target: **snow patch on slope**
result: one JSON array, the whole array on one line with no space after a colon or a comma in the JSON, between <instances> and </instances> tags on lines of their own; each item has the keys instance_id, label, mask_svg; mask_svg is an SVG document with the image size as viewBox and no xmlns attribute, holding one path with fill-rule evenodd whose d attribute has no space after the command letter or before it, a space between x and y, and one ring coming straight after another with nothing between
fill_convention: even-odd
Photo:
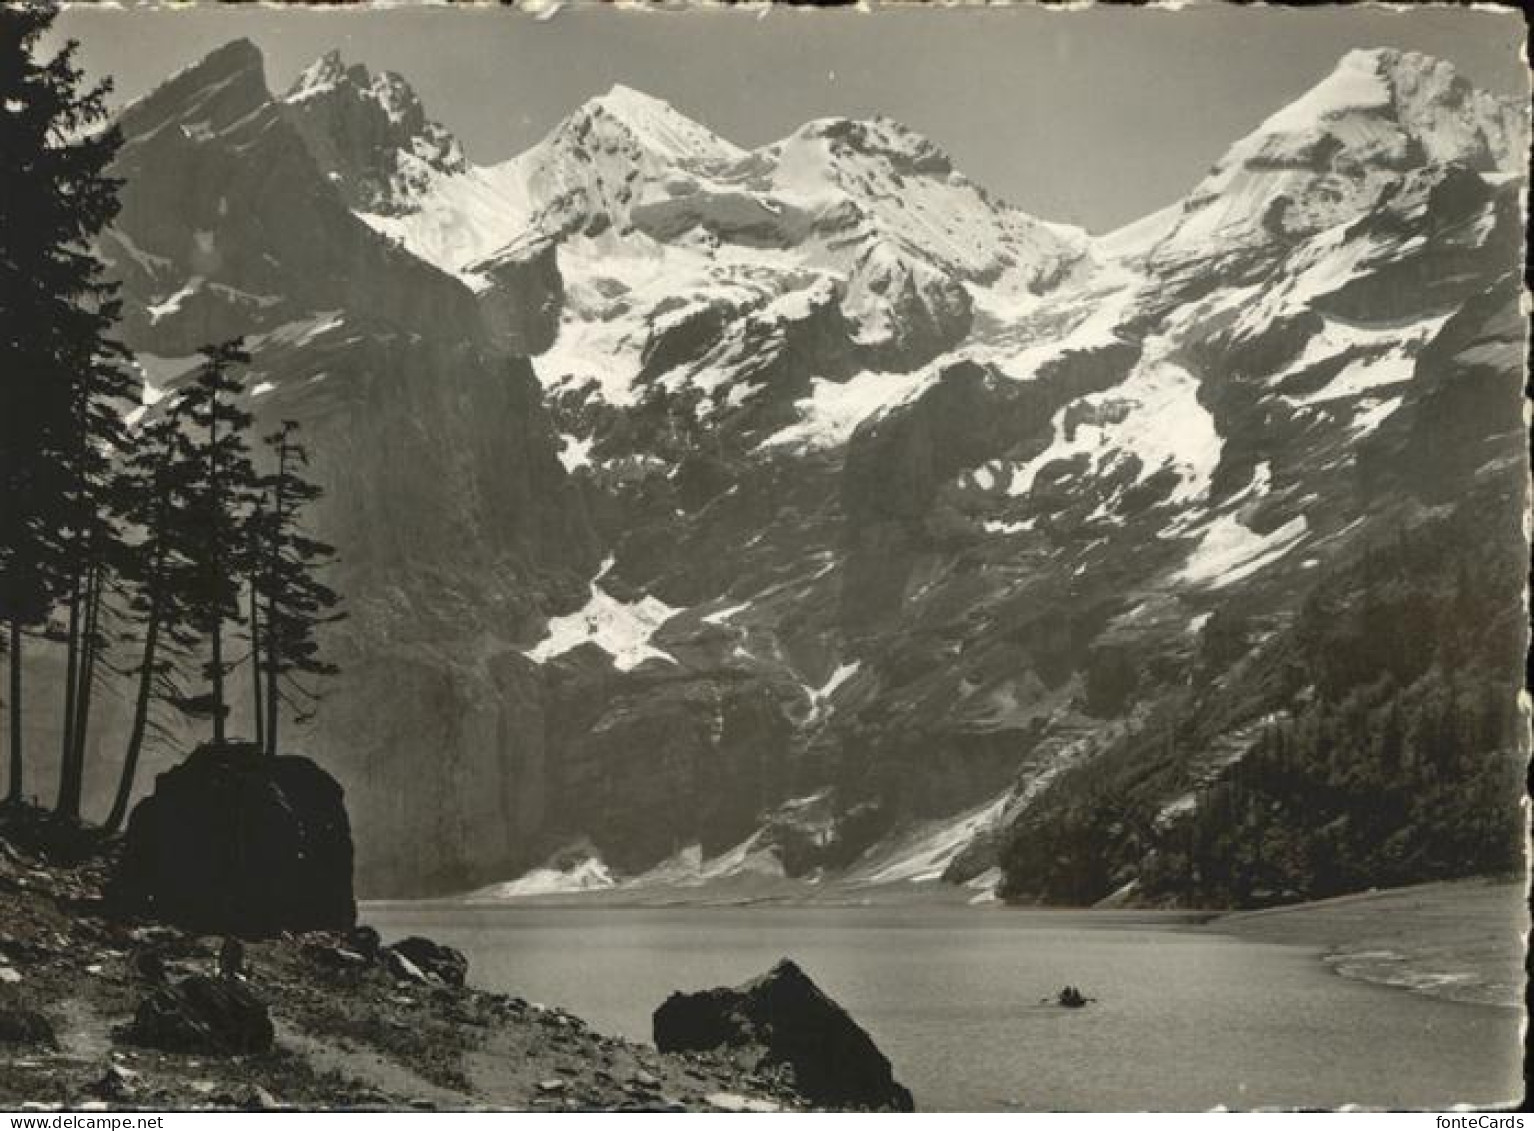
<instances>
[{"instance_id":1,"label":"snow patch on slope","mask_svg":"<svg viewBox=\"0 0 1534 1131\"><path fill-rule=\"evenodd\" d=\"M525 163L515 158L497 167L470 167L458 174L440 176L419 199L416 211L395 215L356 212L359 220L426 262L460 278L474 290L484 290L489 281L469 269L471 265L485 260L529 232L535 203L523 172Z\"/></svg>"},{"instance_id":2,"label":"snow patch on slope","mask_svg":"<svg viewBox=\"0 0 1534 1131\"><path fill-rule=\"evenodd\" d=\"M649 659L658 659L674 664L675 659L649 643L654 632L680 611L649 595L627 605L611 596L593 579L587 604L575 612L548 620L548 635L538 645L523 653L536 662L543 663L588 642L609 653L617 670L628 671ZM598 577L604 576L614 561L609 557Z\"/></svg>"},{"instance_id":3,"label":"snow patch on slope","mask_svg":"<svg viewBox=\"0 0 1534 1131\"><path fill-rule=\"evenodd\" d=\"M1130 259L1146 254L1172 231L1181 216L1182 204L1181 200L1103 235L1094 238L1093 247L1104 259Z\"/></svg>"},{"instance_id":4,"label":"snow patch on slope","mask_svg":"<svg viewBox=\"0 0 1534 1131\"><path fill-rule=\"evenodd\" d=\"M179 311L184 300L191 297L201 288L203 281L201 277L194 277L178 290L157 303L151 305L146 308L151 324L157 324L161 319Z\"/></svg>"},{"instance_id":5,"label":"snow patch on slope","mask_svg":"<svg viewBox=\"0 0 1534 1131\"><path fill-rule=\"evenodd\" d=\"M1367 398L1361 401L1350 425L1350 433L1355 437L1361 437L1374 431L1400 407L1403 401L1400 396L1381 399Z\"/></svg>"},{"instance_id":6,"label":"snow patch on slope","mask_svg":"<svg viewBox=\"0 0 1534 1131\"><path fill-rule=\"evenodd\" d=\"M952 818L926 824L900 841L891 849L877 848L878 857L852 871L847 878L871 884L906 882L929 882L939 880L953 860L978 837L997 828L1013 797L1010 789L985 804Z\"/></svg>"},{"instance_id":7,"label":"snow patch on slope","mask_svg":"<svg viewBox=\"0 0 1534 1131\"><path fill-rule=\"evenodd\" d=\"M835 692L860 670L861 662L855 660L849 663L839 664L820 687L806 689L810 698L813 712L817 715L824 711Z\"/></svg>"},{"instance_id":8,"label":"snow patch on slope","mask_svg":"<svg viewBox=\"0 0 1534 1131\"><path fill-rule=\"evenodd\" d=\"M488 886L467 896L467 902L496 902L522 898L612 889L618 882L599 857L592 855L573 861L565 867L545 866L531 870L517 879Z\"/></svg>"},{"instance_id":9,"label":"snow patch on slope","mask_svg":"<svg viewBox=\"0 0 1534 1131\"><path fill-rule=\"evenodd\" d=\"M567 473L590 465L590 454L595 441L594 437L581 438L570 434L560 434L561 446L557 456Z\"/></svg>"},{"instance_id":10,"label":"snow patch on slope","mask_svg":"<svg viewBox=\"0 0 1534 1131\"><path fill-rule=\"evenodd\" d=\"M1182 580L1212 588L1220 588L1244 579L1273 563L1294 549L1308 533L1308 521L1300 515L1265 535L1256 534L1233 514L1223 514L1210 522L1179 576Z\"/></svg>"},{"instance_id":11,"label":"snow patch on slope","mask_svg":"<svg viewBox=\"0 0 1534 1131\"><path fill-rule=\"evenodd\" d=\"M1118 330L1135 306L1141 277L1117 265L1111 265L1090 278L1089 282L1061 292L1048 309L1049 323L1024 334L1020 342L1011 340L1016 331L1004 321L996 343L983 346L974 356L991 362L1005 375L1019 381L1033 380L1039 368L1070 353L1094 351L1123 342ZM992 295L982 307L998 315L1020 316L1040 310L1038 302L1014 302L1010 310L1000 297Z\"/></svg>"},{"instance_id":12,"label":"snow patch on slope","mask_svg":"<svg viewBox=\"0 0 1534 1131\"><path fill-rule=\"evenodd\" d=\"M713 858L704 858L700 844L689 845L665 861L625 882L623 886L629 888L681 887L687 888L700 887L723 880L745 877L780 879L785 875L779 855L760 829L731 849Z\"/></svg>"},{"instance_id":13,"label":"snow patch on slope","mask_svg":"<svg viewBox=\"0 0 1534 1131\"><path fill-rule=\"evenodd\" d=\"M750 601L722 608L711 613L705 614L700 618L704 622L715 625L721 625L752 606Z\"/></svg>"},{"instance_id":14,"label":"snow patch on slope","mask_svg":"<svg viewBox=\"0 0 1534 1131\"><path fill-rule=\"evenodd\" d=\"M1334 316L1324 317L1322 329L1308 340L1299 357L1276 376L1279 379L1353 350L1363 353L1379 353L1393 350L1405 355L1413 355L1439 332L1448 320L1450 313L1444 313L1401 324L1372 325L1346 321Z\"/></svg>"},{"instance_id":15,"label":"snow patch on slope","mask_svg":"<svg viewBox=\"0 0 1534 1131\"><path fill-rule=\"evenodd\" d=\"M965 888L977 893L968 900L969 905L980 905L999 902L998 890L1004 876L999 867L992 866L963 884Z\"/></svg>"},{"instance_id":16,"label":"snow patch on slope","mask_svg":"<svg viewBox=\"0 0 1534 1131\"><path fill-rule=\"evenodd\" d=\"M1176 472L1180 480L1169 501L1182 506L1206 496L1224 446L1211 414L1198 402L1198 381L1182 366L1166 358L1167 342L1153 338L1146 341L1145 358L1121 386L1075 400L1057 411L1052 422L1054 438L1047 450L1025 463L1011 465L1007 493L1015 497L1029 494L1040 471L1051 463L1081 455L1094 456L1094 472L1103 473L1130 454L1139 460L1138 483L1167 468Z\"/></svg>"},{"instance_id":17,"label":"snow patch on slope","mask_svg":"<svg viewBox=\"0 0 1534 1131\"><path fill-rule=\"evenodd\" d=\"M910 374L863 371L843 382L813 378L811 395L796 402L801 418L762 441L761 448L784 446L809 451L833 448L847 443L860 425L913 400L937 380L937 369L930 368Z\"/></svg>"}]
</instances>

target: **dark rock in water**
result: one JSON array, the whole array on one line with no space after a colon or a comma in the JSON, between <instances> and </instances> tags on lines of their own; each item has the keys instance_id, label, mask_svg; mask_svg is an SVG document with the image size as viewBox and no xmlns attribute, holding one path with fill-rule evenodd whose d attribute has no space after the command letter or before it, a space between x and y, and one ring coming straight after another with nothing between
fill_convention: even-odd
<instances>
[{"instance_id":1,"label":"dark rock in water","mask_svg":"<svg viewBox=\"0 0 1534 1131\"><path fill-rule=\"evenodd\" d=\"M292 931L352 928L356 915L352 884L352 841L342 790L335 779L304 756L268 757L249 745L202 746L178 766L158 777L154 793L139 803L130 819L120 861L108 887L107 898L118 913L149 916L200 932L256 938Z\"/></svg>"},{"instance_id":2,"label":"dark rock in water","mask_svg":"<svg viewBox=\"0 0 1534 1131\"><path fill-rule=\"evenodd\" d=\"M464 986L468 968L468 960L460 951L419 936L412 936L395 943L384 949L385 956L391 953L404 957L412 965L426 975L450 986Z\"/></svg>"},{"instance_id":3,"label":"dark rock in water","mask_svg":"<svg viewBox=\"0 0 1534 1131\"><path fill-rule=\"evenodd\" d=\"M0 1046L11 1045L39 1045L52 1048L58 1046L52 1026L46 1017L36 1011L0 1003Z\"/></svg>"},{"instance_id":4,"label":"dark rock in water","mask_svg":"<svg viewBox=\"0 0 1534 1131\"><path fill-rule=\"evenodd\" d=\"M910 1092L894 1080L890 1064L867 1033L836 1003L826 996L795 963L784 958L765 975L738 988L719 988L693 993L675 993L654 1012L653 1023L655 1045L662 1051L746 1050L754 1072L785 1065L792 1069L795 1091L812 1102L840 1108L915 1110Z\"/></svg>"},{"instance_id":5,"label":"dark rock in water","mask_svg":"<svg viewBox=\"0 0 1534 1131\"><path fill-rule=\"evenodd\" d=\"M133 1020L121 1034L128 1042L164 1050L213 1054L241 1054L267 1051L273 1046L274 1030L267 1007L243 981L194 975L156 990L140 1004Z\"/></svg>"}]
</instances>

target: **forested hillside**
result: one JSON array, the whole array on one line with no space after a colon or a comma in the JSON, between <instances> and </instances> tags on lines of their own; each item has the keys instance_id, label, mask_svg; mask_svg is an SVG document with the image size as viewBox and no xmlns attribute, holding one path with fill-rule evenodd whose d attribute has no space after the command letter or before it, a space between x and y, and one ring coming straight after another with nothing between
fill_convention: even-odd
<instances>
[{"instance_id":1,"label":"forested hillside","mask_svg":"<svg viewBox=\"0 0 1534 1131\"><path fill-rule=\"evenodd\" d=\"M1186 691L1100 761L1059 776L1004 847L1005 894L1072 903L1093 903L1133 882L1137 898L1199 906L1251 905L1476 874L1514 871L1523 863L1523 783L1527 765L1516 679L1527 638L1521 607L1525 558L1494 548L1508 545L1507 514L1469 506L1368 548L1359 559L1315 584L1293 625L1241 661L1228 678L1210 678L1244 648L1251 626L1223 616L1204 625L1198 666ZM1228 765L1208 766L1205 758L1233 714L1259 717ZM1186 792L1168 806L1159 803L1176 777L1188 778Z\"/></svg>"}]
</instances>

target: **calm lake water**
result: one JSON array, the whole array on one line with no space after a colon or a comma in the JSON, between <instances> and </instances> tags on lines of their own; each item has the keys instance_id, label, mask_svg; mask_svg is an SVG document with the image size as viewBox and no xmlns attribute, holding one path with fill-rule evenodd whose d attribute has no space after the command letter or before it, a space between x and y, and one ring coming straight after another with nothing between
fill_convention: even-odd
<instances>
[{"instance_id":1,"label":"calm lake water","mask_svg":"<svg viewBox=\"0 0 1534 1131\"><path fill-rule=\"evenodd\" d=\"M673 990L737 984L765 970L780 957L792 957L873 1036L923 1110L1202 1110L1213 1106L1442 1107L1454 1102L1507 1102L1519 1093L1521 1047L1518 1011L1443 1001L1336 976L1309 949L1237 940L1144 914L957 907L800 907L662 908L470 906L446 903L367 904L362 915L389 939L420 932L467 952L474 984L569 1008L600 1030L649 1042L651 1012ZM1039 1004L1066 982L1078 985L1101 1001L1077 1012Z\"/></svg>"}]
</instances>

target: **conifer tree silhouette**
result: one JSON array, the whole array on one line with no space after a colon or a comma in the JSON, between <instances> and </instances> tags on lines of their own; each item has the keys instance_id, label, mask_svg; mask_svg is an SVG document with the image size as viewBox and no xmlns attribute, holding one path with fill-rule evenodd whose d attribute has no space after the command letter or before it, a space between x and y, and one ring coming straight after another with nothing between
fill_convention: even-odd
<instances>
[{"instance_id":1,"label":"conifer tree silhouette","mask_svg":"<svg viewBox=\"0 0 1534 1131\"><path fill-rule=\"evenodd\" d=\"M116 535L105 496L107 452L120 440L121 412L135 391L124 348L110 338L119 305L88 242L116 216L118 182L105 173L121 142L115 130L105 128L107 83L85 88L72 41L51 57L39 57L38 44L57 14L51 5L10 5L0 9L0 154L4 155L5 192L0 194L0 398L0 621L6 625L9 801L21 802L24 791L23 671L25 638L47 631L50 616L61 603L68 609L69 673L65 694L59 813L70 820L78 815L78 783L90 698L84 679L94 679L93 604L102 592Z\"/></svg>"},{"instance_id":2,"label":"conifer tree silhouette","mask_svg":"<svg viewBox=\"0 0 1534 1131\"><path fill-rule=\"evenodd\" d=\"M253 590L261 605L259 646L263 672L257 677L257 688L264 693L265 720L261 729L268 754L278 753L279 704L286 704L300 721L307 719L319 697L316 687L302 678L336 676L338 667L320 658L317 631L320 626L343 619L337 594L319 579L319 572L334 560L334 548L303 533L302 517L306 508L323 496L322 489L301 474L308 462L307 451L297 439L299 424L289 419L263 440L273 455L274 471L263 479L264 501L255 524L256 550ZM258 643L257 633L252 632L253 647Z\"/></svg>"},{"instance_id":3,"label":"conifer tree silhouette","mask_svg":"<svg viewBox=\"0 0 1534 1131\"><path fill-rule=\"evenodd\" d=\"M225 742L228 710L225 679L233 665L226 656L225 622L239 621L242 581L248 570L251 515L260 491L246 436L252 417L235 402L243 384L232 370L251 361L240 338L201 348L204 362L194 379L175 392L172 410L182 422L173 437L175 463L183 469L177 478L181 504L169 513L175 526L174 541L186 561L179 597L191 630L207 645L208 658L202 669L208 685L206 694L179 698L175 703L190 716L211 718L215 744Z\"/></svg>"}]
</instances>

